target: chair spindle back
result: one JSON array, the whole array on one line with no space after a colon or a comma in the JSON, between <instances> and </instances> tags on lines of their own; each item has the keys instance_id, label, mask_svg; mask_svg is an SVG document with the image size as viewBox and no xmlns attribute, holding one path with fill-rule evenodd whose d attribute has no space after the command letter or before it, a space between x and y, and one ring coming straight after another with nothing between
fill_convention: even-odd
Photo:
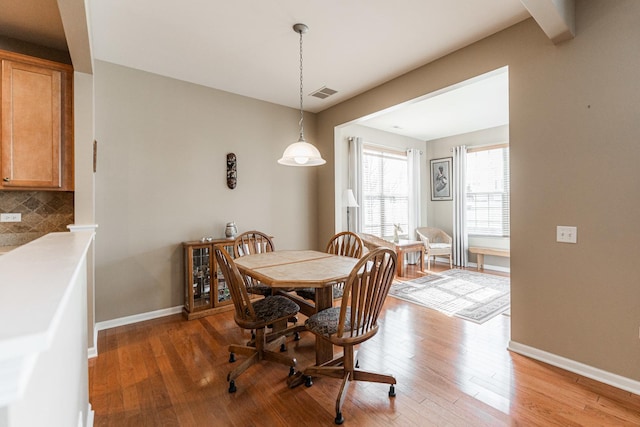
<instances>
[{"instance_id":1,"label":"chair spindle back","mask_svg":"<svg viewBox=\"0 0 640 427\"><path fill-rule=\"evenodd\" d=\"M245 255L268 252L274 251L274 244L269 236L259 231L249 231L241 234L234 240L234 254L237 258Z\"/></svg>"},{"instance_id":2,"label":"chair spindle back","mask_svg":"<svg viewBox=\"0 0 640 427\"><path fill-rule=\"evenodd\" d=\"M237 320L250 322L256 319L255 312L246 288L246 285L231 256L222 245L214 247L214 251L217 262L226 281L236 312L235 316ZM212 297L216 297L214 296L212 290Z\"/></svg>"},{"instance_id":3,"label":"chair spindle back","mask_svg":"<svg viewBox=\"0 0 640 427\"><path fill-rule=\"evenodd\" d=\"M377 320L392 283L396 269L397 256L395 252L388 248L377 248L365 255L354 267L346 282L342 300L337 334L339 338L364 340L376 334L378 327Z\"/></svg>"},{"instance_id":4,"label":"chair spindle back","mask_svg":"<svg viewBox=\"0 0 640 427\"><path fill-rule=\"evenodd\" d=\"M355 258L360 258L362 255L364 245L362 240L356 233L346 231L348 232L341 232L335 235L329 242L326 248L325 252L332 254L352 257Z\"/></svg>"}]
</instances>

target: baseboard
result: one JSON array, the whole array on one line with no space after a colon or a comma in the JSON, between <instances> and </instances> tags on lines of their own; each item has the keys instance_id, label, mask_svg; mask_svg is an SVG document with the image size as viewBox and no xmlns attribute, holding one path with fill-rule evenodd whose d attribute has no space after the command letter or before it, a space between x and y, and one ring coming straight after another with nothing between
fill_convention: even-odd
<instances>
[{"instance_id":1,"label":"baseboard","mask_svg":"<svg viewBox=\"0 0 640 427\"><path fill-rule=\"evenodd\" d=\"M172 308L163 309L145 313L138 314L96 323L96 327L97 331L108 329L115 327L122 326L167 316L180 313L182 312L183 306L170 307ZM97 336L96 332L95 336Z\"/></svg>"},{"instance_id":2,"label":"baseboard","mask_svg":"<svg viewBox=\"0 0 640 427\"><path fill-rule=\"evenodd\" d=\"M510 268L485 264L484 266L484 270L489 270L502 272L506 273L510 273ZM477 263L472 263L470 262L468 266L473 267L477 269Z\"/></svg>"},{"instance_id":3,"label":"baseboard","mask_svg":"<svg viewBox=\"0 0 640 427\"><path fill-rule=\"evenodd\" d=\"M91 403L89 403L88 406L86 421L86 426L88 427L92 427L94 424L95 413L94 412L92 409Z\"/></svg>"},{"instance_id":4,"label":"baseboard","mask_svg":"<svg viewBox=\"0 0 640 427\"><path fill-rule=\"evenodd\" d=\"M485 264L484 266L484 270L489 270L507 273L510 273L510 268ZM434 263L446 264L449 265L449 258L442 258L436 257ZM469 262L467 268L471 267L477 269L477 263ZM425 262L425 270L426 268L426 260ZM455 264L453 268L456 268Z\"/></svg>"},{"instance_id":5,"label":"baseboard","mask_svg":"<svg viewBox=\"0 0 640 427\"><path fill-rule=\"evenodd\" d=\"M92 346L94 347L89 347L88 349L87 356L88 354L88 359L90 359L94 358L98 356L97 347L98 346Z\"/></svg>"},{"instance_id":6,"label":"baseboard","mask_svg":"<svg viewBox=\"0 0 640 427\"><path fill-rule=\"evenodd\" d=\"M640 381L634 380L615 374L569 359L532 347L512 341L509 341L508 350L531 358L566 370L617 388L639 395L640 395Z\"/></svg>"},{"instance_id":7,"label":"baseboard","mask_svg":"<svg viewBox=\"0 0 640 427\"><path fill-rule=\"evenodd\" d=\"M88 359L94 358L98 356L98 352L97 348L98 348L97 344L98 330L96 325L94 325L93 336L93 341L92 346L88 348Z\"/></svg>"}]
</instances>

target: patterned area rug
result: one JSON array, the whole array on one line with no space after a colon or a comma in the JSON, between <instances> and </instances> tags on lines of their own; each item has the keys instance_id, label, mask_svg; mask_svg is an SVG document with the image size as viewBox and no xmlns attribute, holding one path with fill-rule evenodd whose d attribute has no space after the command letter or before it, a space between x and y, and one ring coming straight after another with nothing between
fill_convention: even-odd
<instances>
[{"instance_id":1,"label":"patterned area rug","mask_svg":"<svg viewBox=\"0 0 640 427\"><path fill-rule=\"evenodd\" d=\"M510 305L510 278L466 270L452 269L437 273L431 273L425 276L409 281L395 281L390 290L389 295L398 298L437 310L449 316L454 316L480 324L509 309Z\"/></svg>"}]
</instances>

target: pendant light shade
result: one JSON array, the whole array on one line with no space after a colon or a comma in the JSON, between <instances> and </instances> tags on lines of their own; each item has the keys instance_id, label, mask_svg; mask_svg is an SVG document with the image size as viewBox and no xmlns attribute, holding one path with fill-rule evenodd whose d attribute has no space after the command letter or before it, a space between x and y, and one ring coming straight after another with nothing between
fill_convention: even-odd
<instances>
[{"instance_id":1,"label":"pendant light shade","mask_svg":"<svg viewBox=\"0 0 640 427\"><path fill-rule=\"evenodd\" d=\"M291 166L316 166L325 164L327 162L322 158L318 149L313 145L305 141L304 137L303 120L303 66L302 43L302 35L308 31L308 27L304 24L297 23L293 26L293 30L300 34L300 119L299 123L300 127L300 133L298 141L289 145L285 150L282 157L278 161L279 164Z\"/></svg>"},{"instance_id":2,"label":"pendant light shade","mask_svg":"<svg viewBox=\"0 0 640 427\"><path fill-rule=\"evenodd\" d=\"M318 149L313 145L301 139L298 142L290 144L285 150L281 159L278 160L278 163L290 166L315 166L324 164L327 162L322 158Z\"/></svg>"}]
</instances>

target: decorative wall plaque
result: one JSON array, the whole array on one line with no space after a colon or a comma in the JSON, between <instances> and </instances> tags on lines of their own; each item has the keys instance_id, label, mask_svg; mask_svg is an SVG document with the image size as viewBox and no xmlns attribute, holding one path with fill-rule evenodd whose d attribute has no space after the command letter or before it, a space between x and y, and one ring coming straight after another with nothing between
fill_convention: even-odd
<instances>
[{"instance_id":1,"label":"decorative wall plaque","mask_svg":"<svg viewBox=\"0 0 640 427\"><path fill-rule=\"evenodd\" d=\"M231 189L235 189L237 182L237 161L235 153L227 153L227 186Z\"/></svg>"}]
</instances>

